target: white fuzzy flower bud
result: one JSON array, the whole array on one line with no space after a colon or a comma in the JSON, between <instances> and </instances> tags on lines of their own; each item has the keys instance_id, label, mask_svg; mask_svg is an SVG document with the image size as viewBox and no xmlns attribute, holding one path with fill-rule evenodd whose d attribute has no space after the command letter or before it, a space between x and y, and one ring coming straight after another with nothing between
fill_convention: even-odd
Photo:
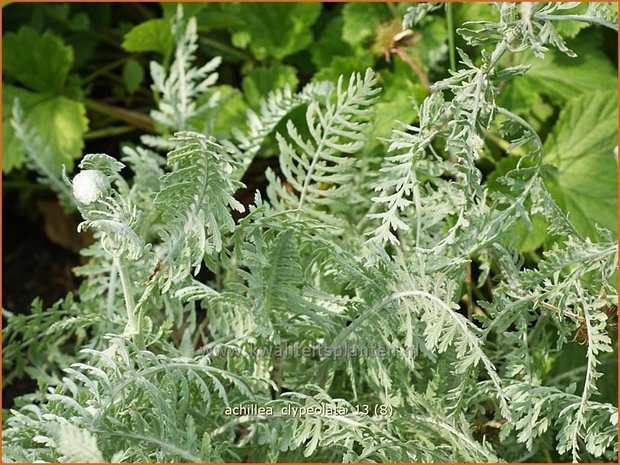
<instances>
[{"instance_id":1,"label":"white fuzzy flower bud","mask_svg":"<svg viewBox=\"0 0 620 465\"><path fill-rule=\"evenodd\" d=\"M108 179L100 170L83 170L73 178L73 194L76 200L80 203L88 205L96 201L106 193L110 186Z\"/></svg>"}]
</instances>

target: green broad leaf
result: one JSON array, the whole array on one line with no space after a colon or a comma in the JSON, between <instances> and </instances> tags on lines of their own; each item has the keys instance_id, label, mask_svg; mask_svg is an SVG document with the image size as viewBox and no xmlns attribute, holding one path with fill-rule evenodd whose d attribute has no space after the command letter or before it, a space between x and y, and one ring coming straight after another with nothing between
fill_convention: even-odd
<instances>
[{"instance_id":1,"label":"green broad leaf","mask_svg":"<svg viewBox=\"0 0 620 465\"><path fill-rule=\"evenodd\" d=\"M233 10L234 6L229 3L215 2L213 3L205 3L199 4L203 7L196 14L198 27L200 31L220 30L227 30L233 32L242 29L244 24L243 19L238 16ZM170 5L166 3L161 6L166 10L163 5ZM191 5L199 5L192 3Z\"/></svg>"},{"instance_id":2,"label":"green broad leaf","mask_svg":"<svg viewBox=\"0 0 620 465\"><path fill-rule=\"evenodd\" d=\"M344 22L340 15L331 19L319 34L317 39L314 43L310 50L313 63L318 69L329 66L333 58L337 56L349 56L353 53L351 47L346 42L342 40L342 30Z\"/></svg>"},{"instance_id":3,"label":"green broad leaf","mask_svg":"<svg viewBox=\"0 0 620 465\"><path fill-rule=\"evenodd\" d=\"M600 92L586 94L569 100L562 111L553 131L545 143L544 161L557 169L557 173L545 180L548 188L559 205L566 211L577 230L593 239L597 237L595 223L617 233L617 163L614 157L614 149L617 143L617 92Z\"/></svg>"},{"instance_id":4,"label":"green broad leaf","mask_svg":"<svg viewBox=\"0 0 620 465\"><path fill-rule=\"evenodd\" d=\"M123 68L122 75L123 82L127 91L131 94L135 93L139 89L142 84L144 80L144 70L141 64L137 61L133 59L128 59L125 64Z\"/></svg>"},{"instance_id":5,"label":"green broad leaf","mask_svg":"<svg viewBox=\"0 0 620 465\"><path fill-rule=\"evenodd\" d=\"M60 170L63 163L69 169L73 168L74 160L81 156L83 147L83 136L89 127L84 104L58 95L33 93L6 85L3 94L3 171L8 172L23 165L25 154L22 144L15 136L11 122L11 111L15 97L19 98L24 114L25 122L31 127L36 128L38 134L44 144L51 149L47 153L51 154L52 158L43 160L46 165Z\"/></svg>"},{"instance_id":6,"label":"green broad leaf","mask_svg":"<svg viewBox=\"0 0 620 465\"><path fill-rule=\"evenodd\" d=\"M348 3L343 7L342 16L344 21L343 25L342 36L343 40L353 46L359 45L375 37L378 26L384 22L389 20L392 16L388 7L385 3Z\"/></svg>"},{"instance_id":7,"label":"green broad leaf","mask_svg":"<svg viewBox=\"0 0 620 465\"><path fill-rule=\"evenodd\" d=\"M509 108L513 113L525 116L530 124L535 130L540 131L545 122L554 114L554 109L552 105L544 100L543 96L534 89L528 86L527 82L517 77L511 86L507 86L499 96L497 100L499 105L504 108Z\"/></svg>"},{"instance_id":8,"label":"green broad leaf","mask_svg":"<svg viewBox=\"0 0 620 465\"><path fill-rule=\"evenodd\" d=\"M236 46L246 46L258 60L264 60L270 57L280 59L305 49L313 42L312 26L320 14L322 7L320 3L271 3L267 4L255 3L240 3L236 4L226 4L225 10L238 18L239 22L228 27L235 38Z\"/></svg>"},{"instance_id":9,"label":"green broad leaf","mask_svg":"<svg viewBox=\"0 0 620 465\"><path fill-rule=\"evenodd\" d=\"M565 38L574 38L579 34L581 30L590 26L590 24L585 22L569 21L556 21L553 26L561 36ZM563 15L561 14L580 15L586 14L588 7L588 2L582 2L574 8L556 13L554 14Z\"/></svg>"},{"instance_id":10,"label":"green broad leaf","mask_svg":"<svg viewBox=\"0 0 620 465\"><path fill-rule=\"evenodd\" d=\"M373 115L370 121L370 127L366 134L369 141L378 142L378 138L386 138L390 136L392 129L401 128L401 123L410 124L416 116L416 112L410 98L414 98L419 103L429 94L415 74L407 64L398 59L394 63L392 72L385 70L379 73L379 80L382 90L379 100L373 107ZM377 145L369 145L370 152Z\"/></svg>"},{"instance_id":11,"label":"green broad leaf","mask_svg":"<svg viewBox=\"0 0 620 465\"><path fill-rule=\"evenodd\" d=\"M556 103L561 104L570 98L586 92L611 90L617 87L617 69L601 49L601 38L599 32L593 29L586 29L575 40L568 43L569 47L577 54L577 58L571 58L556 50L549 51L543 59L536 58L531 52L515 53L513 65L528 64L532 67L525 75L519 78L524 86L546 95ZM512 86L516 80L508 83L507 87Z\"/></svg>"},{"instance_id":12,"label":"green broad leaf","mask_svg":"<svg viewBox=\"0 0 620 465\"><path fill-rule=\"evenodd\" d=\"M527 114L536 101L540 96L536 89L531 86L526 79L521 76L508 83L499 95L497 100L500 107L508 108L513 112L519 114Z\"/></svg>"},{"instance_id":13,"label":"green broad leaf","mask_svg":"<svg viewBox=\"0 0 620 465\"><path fill-rule=\"evenodd\" d=\"M331 80L331 81L336 82L341 75L347 79L353 72L364 73L367 68L373 66L374 62L370 55L362 55L360 56L340 56L334 57L329 66L321 69L313 76L313 81Z\"/></svg>"},{"instance_id":14,"label":"green broad leaf","mask_svg":"<svg viewBox=\"0 0 620 465\"><path fill-rule=\"evenodd\" d=\"M463 24L469 21L486 21L495 22L499 20L499 14L497 9L491 4L484 2L455 2L453 6L454 24L456 28L463 26ZM457 34L457 39L460 39Z\"/></svg>"},{"instance_id":15,"label":"green broad leaf","mask_svg":"<svg viewBox=\"0 0 620 465\"><path fill-rule=\"evenodd\" d=\"M379 138L388 138L392 130L398 127L396 121L404 121L409 122L413 120L416 114L412 104L406 91L396 93L394 100L389 100L382 98L373 108L373 114L369 122L370 125L366 135L368 141L367 145L362 152L371 154L375 151L378 144L380 144Z\"/></svg>"},{"instance_id":16,"label":"green broad leaf","mask_svg":"<svg viewBox=\"0 0 620 465\"><path fill-rule=\"evenodd\" d=\"M201 132L223 139L230 139L232 136L232 129L237 128L241 130L245 129L248 107L240 90L228 85L215 86L205 95L205 99L209 99L214 93L219 93L219 101L216 108L211 108L195 119L190 122L192 129Z\"/></svg>"},{"instance_id":17,"label":"green broad leaf","mask_svg":"<svg viewBox=\"0 0 620 465\"><path fill-rule=\"evenodd\" d=\"M169 21L163 19L152 19L137 25L130 30L125 36L122 46L126 51L133 52L157 52L165 55L171 51L174 45L174 39L171 34Z\"/></svg>"},{"instance_id":18,"label":"green broad leaf","mask_svg":"<svg viewBox=\"0 0 620 465\"><path fill-rule=\"evenodd\" d=\"M299 81L297 77L295 68L279 63L275 63L270 66L254 68L245 76L242 82L242 88L249 105L256 108L261 98L265 96L271 91L288 85L292 90L296 90Z\"/></svg>"},{"instance_id":19,"label":"green broad leaf","mask_svg":"<svg viewBox=\"0 0 620 465\"><path fill-rule=\"evenodd\" d=\"M64 44L61 38L49 31L41 35L30 27L22 26L17 33L8 32L3 37L3 70L4 76L16 81L32 90L44 92L61 91L73 64L73 51L71 47Z\"/></svg>"}]
</instances>

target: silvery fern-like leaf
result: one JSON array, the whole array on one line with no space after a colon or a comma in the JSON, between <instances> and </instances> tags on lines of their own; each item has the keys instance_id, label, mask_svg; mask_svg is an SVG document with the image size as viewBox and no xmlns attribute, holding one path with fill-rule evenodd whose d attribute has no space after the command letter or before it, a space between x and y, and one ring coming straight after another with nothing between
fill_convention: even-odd
<instances>
[{"instance_id":1,"label":"silvery fern-like leaf","mask_svg":"<svg viewBox=\"0 0 620 465\"><path fill-rule=\"evenodd\" d=\"M221 57L214 58L204 65L198 68L194 66L195 54L198 47L198 39L196 19L191 17L185 26L181 7L179 6L173 25L173 34L176 38L176 48L174 54L174 59L168 70L156 62L151 62L150 67L153 83L152 88L160 97L158 108L150 113L154 121L170 132L188 129L188 120L215 106L219 97L217 93L205 102L199 103L199 99L217 82L218 74L214 72L221 62Z\"/></svg>"},{"instance_id":2,"label":"silvery fern-like leaf","mask_svg":"<svg viewBox=\"0 0 620 465\"><path fill-rule=\"evenodd\" d=\"M57 426L55 433L55 440L56 448L62 455L61 462L92 463L101 463L105 461L97 445L95 437L88 431L71 424L63 422Z\"/></svg>"},{"instance_id":3,"label":"silvery fern-like leaf","mask_svg":"<svg viewBox=\"0 0 620 465\"><path fill-rule=\"evenodd\" d=\"M419 109L419 127L408 126L406 131L393 131L388 150L389 155L385 158L381 169L382 177L374 190L381 194L371 199L382 212L369 214L368 218L382 222L374 230L368 233L368 242L383 247L386 243L400 244L396 234L399 230L408 230L410 226L401 219L404 210L414 208L417 214L421 215L423 211L430 210L422 205L424 188L422 179L438 178L443 172L444 161L433 155L431 144L442 132L445 122L442 112L444 105L443 99L440 94L432 94ZM418 217L416 223L415 245L420 246L420 231L429 224L423 224L422 218Z\"/></svg>"},{"instance_id":4,"label":"silvery fern-like leaf","mask_svg":"<svg viewBox=\"0 0 620 465\"><path fill-rule=\"evenodd\" d=\"M233 196L234 192L243 185L239 182L231 179L231 174L238 164L230 158L228 151L209 137L194 132L179 132L171 141L177 146L168 156L168 163L174 171L162 177L162 188L155 198L155 204L165 224L161 232L164 257L162 259L169 281L189 274L191 269L198 270L205 255L222 250L223 240L222 234L224 230L232 231L235 225L230 209L243 212L244 208Z\"/></svg>"},{"instance_id":5,"label":"silvery fern-like leaf","mask_svg":"<svg viewBox=\"0 0 620 465\"><path fill-rule=\"evenodd\" d=\"M277 137L280 151L280 163L284 178L291 187L294 194L280 188L278 193L294 208L302 209L306 206L325 206L346 195L346 183L350 178L353 159L345 155L354 153L360 149L364 139L363 132L367 125L362 120L369 115L369 106L376 101L377 95L380 91L373 71L368 69L363 77L356 73L350 77L348 84L344 88L342 76L339 80L335 91L326 95L323 104L316 100L311 101L306 112L306 122L311 137L306 141L290 120L287 125L288 136L292 143L279 133Z\"/></svg>"},{"instance_id":6,"label":"silvery fern-like leaf","mask_svg":"<svg viewBox=\"0 0 620 465\"><path fill-rule=\"evenodd\" d=\"M558 445L560 453L570 451L573 461L578 461L581 447L581 441L587 439L588 434L591 429L589 412L590 408L590 399L597 391L597 381L602 375L597 368L600 364L599 356L604 352L613 352L612 342L607 333L607 315L600 309L607 304L600 299L587 297L580 293L581 305L582 305L587 347L586 364L586 373L583 390L579 400L565 407L560 413L560 417L569 416L573 419L567 427L563 439ZM586 441L586 449L591 453L600 452L595 442Z\"/></svg>"},{"instance_id":7,"label":"silvery fern-like leaf","mask_svg":"<svg viewBox=\"0 0 620 465\"><path fill-rule=\"evenodd\" d=\"M2 311L8 322L5 338L9 367L43 382L38 393L18 400L3 423L4 461L117 460L140 462L314 461L395 463L525 461L548 457L614 461L617 450L617 406L605 384L618 358L612 332L618 293L611 281L617 267L617 243L611 233L597 232L596 241L579 233L548 192L542 174L542 141L526 120L496 105L506 78L519 78L526 67L502 67L507 52L520 47L535 49L555 40L551 22L569 17L574 4L503 4L497 4L501 21L464 30L465 38L496 47L474 62L462 53L462 66L433 86L433 92L417 110L420 121L392 132L388 152L357 159L349 156L366 137L364 122L376 88L359 75L338 85L313 83L297 94L286 88L274 91L248 117L248 131L222 143L199 133L182 132L172 139L157 138L158 147L173 147L168 158L143 148L124 147L122 163L103 154L87 155L72 186L86 225L94 229L96 243L82 252L90 261L81 269L82 285L79 292L45 310L39 301L28 316ZM307 128L290 124L279 137L283 177L269 172L268 203L257 194L248 214L234 222L231 210L242 208L234 196L242 175L265 141L291 110L305 105ZM495 193L479 162L490 153L485 142L496 134L507 142L505 150L519 149L517 166L496 180L503 188ZM549 222L543 256L520 252L514 244L522 222L530 223L535 213ZM281 408L343 408L337 415L285 414ZM226 408L251 405L275 407L269 415L227 413ZM170 119L164 135L175 130L177 107L163 105L162 116ZM62 450L55 434L68 423L70 443ZM368 266L363 247L376 250L377 261ZM189 28L180 25L174 33L181 44ZM201 106L179 105L186 116ZM206 261L210 272L191 276ZM172 70L166 69L159 82L164 88ZM203 103L205 94L189 100Z\"/></svg>"},{"instance_id":8,"label":"silvery fern-like leaf","mask_svg":"<svg viewBox=\"0 0 620 465\"><path fill-rule=\"evenodd\" d=\"M247 281L247 292L253 299L252 310L257 326L258 333L279 340L279 334L273 327L281 327L282 315L289 315L283 320L288 321L310 304L303 301L301 296L302 272L297 242L290 232L284 231L275 236L270 231L267 237L257 237L247 246L244 252L250 271L242 274ZM264 233L257 230L254 235Z\"/></svg>"},{"instance_id":9,"label":"silvery fern-like leaf","mask_svg":"<svg viewBox=\"0 0 620 465\"><path fill-rule=\"evenodd\" d=\"M247 122L248 130L244 133L236 128L232 130L237 145L232 147L234 151L233 157L241 163L241 168L235 171L237 179L241 177L259 150L266 137L271 133L284 117L296 108L328 94L333 86L334 85L328 81L307 84L301 92L294 93L288 85L281 89L273 90L259 102L259 111L247 110Z\"/></svg>"},{"instance_id":10,"label":"silvery fern-like leaf","mask_svg":"<svg viewBox=\"0 0 620 465\"><path fill-rule=\"evenodd\" d=\"M442 3L432 2L420 2L414 6L410 6L405 14L403 18L403 29L412 28L419 24L428 14L442 7Z\"/></svg>"}]
</instances>

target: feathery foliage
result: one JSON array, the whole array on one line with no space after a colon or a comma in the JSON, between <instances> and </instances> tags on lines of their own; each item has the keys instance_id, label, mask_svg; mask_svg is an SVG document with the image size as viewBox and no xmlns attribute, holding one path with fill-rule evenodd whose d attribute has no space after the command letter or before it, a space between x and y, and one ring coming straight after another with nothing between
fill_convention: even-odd
<instances>
[{"instance_id":1,"label":"feathery foliage","mask_svg":"<svg viewBox=\"0 0 620 465\"><path fill-rule=\"evenodd\" d=\"M40 382L38 392L19 398L4 420L4 461L243 462L267 461L380 462L615 461L617 456L617 401L606 392L618 357L613 330L617 323L617 243L613 233L598 227L596 237L581 232L552 188L556 169L545 164L543 127L502 102L506 86L528 76L528 65L514 64L506 56L530 51L541 58L557 52L573 57L559 25L579 22L611 27L617 10L605 5L498 3L493 6L498 19L466 23L458 32L473 52L458 51L461 60L421 103L411 102L415 120L394 123L387 139L368 140L375 110L381 103L381 83L372 69L307 84L299 93L286 86L268 94L227 141L193 130L191 119L217 102L210 93L219 59L196 65L197 19L185 20L180 6L171 23L176 50L170 63L150 66L160 108L152 113L161 133L143 142L167 151L167 156L141 146L125 146L120 161L103 153L84 156L80 173L57 190L73 189L73 200L97 242L82 252L87 262L76 271L84 280L77 298L71 295L45 312L38 302L28 317L6 313L4 360L19 376L28 372ZM266 169L266 195L256 191L252 205L240 201L247 171L275 131L280 170ZM411 29L441 14L441 3L410 6L403 23ZM546 237L534 249L522 249L518 238L542 223ZM15 130L25 142L37 143L24 128L15 105ZM488 162L499 166L493 177L484 168ZM497 145L506 156L496 163Z\"/></svg>"}]
</instances>

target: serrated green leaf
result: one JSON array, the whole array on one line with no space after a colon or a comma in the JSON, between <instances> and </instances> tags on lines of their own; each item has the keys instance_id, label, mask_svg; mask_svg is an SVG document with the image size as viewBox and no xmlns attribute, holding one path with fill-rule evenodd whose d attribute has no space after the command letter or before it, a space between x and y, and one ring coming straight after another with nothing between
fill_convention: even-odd
<instances>
[{"instance_id":1,"label":"serrated green leaf","mask_svg":"<svg viewBox=\"0 0 620 465\"><path fill-rule=\"evenodd\" d=\"M171 33L169 22L164 19L152 19L137 25L130 30L125 36L122 46L126 51L133 52L158 52L164 55L170 52L174 44L174 40Z\"/></svg>"},{"instance_id":2,"label":"serrated green leaf","mask_svg":"<svg viewBox=\"0 0 620 465\"><path fill-rule=\"evenodd\" d=\"M228 3L211 3L201 4L205 7L200 9L196 15L198 24L201 31L207 31L212 29L234 31L243 27L243 19L237 16L231 9L232 5Z\"/></svg>"},{"instance_id":3,"label":"serrated green leaf","mask_svg":"<svg viewBox=\"0 0 620 465\"><path fill-rule=\"evenodd\" d=\"M49 31L41 35L31 28L23 25L17 33L7 32L3 39L3 72L5 76L15 80L32 90L45 92L61 90L73 64L73 51L71 47L64 44L61 38Z\"/></svg>"},{"instance_id":4,"label":"serrated green leaf","mask_svg":"<svg viewBox=\"0 0 620 465\"><path fill-rule=\"evenodd\" d=\"M243 79L242 86L245 96L250 106L257 107L260 99L265 96L271 91L288 85L292 90L296 90L298 82L295 68L279 63L275 63L268 67L260 67L252 69Z\"/></svg>"},{"instance_id":5,"label":"serrated green leaf","mask_svg":"<svg viewBox=\"0 0 620 465\"><path fill-rule=\"evenodd\" d=\"M498 10L491 4L484 2L455 2L453 11L455 27L459 27L468 21L485 21L496 22L499 18Z\"/></svg>"},{"instance_id":6,"label":"serrated green leaf","mask_svg":"<svg viewBox=\"0 0 620 465\"><path fill-rule=\"evenodd\" d=\"M617 143L617 92L600 92L587 94L569 100L561 113L553 132L546 141L544 161L557 168L557 174L546 179L547 186L557 202L569 215L576 228L583 234L593 238L597 237L594 224L598 224L615 232L617 231L617 168L614 156L614 148Z\"/></svg>"},{"instance_id":7,"label":"serrated green leaf","mask_svg":"<svg viewBox=\"0 0 620 465\"><path fill-rule=\"evenodd\" d=\"M581 30L586 28L590 26L590 24L585 22L569 21L558 21L553 25L557 32L565 38L573 38L577 36ZM588 8L588 3L584 2L569 10L568 9L568 14L575 15L581 15L585 14Z\"/></svg>"},{"instance_id":8,"label":"serrated green leaf","mask_svg":"<svg viewBox=\"0 0 620 465\"><path fill-rule=\"evenodd\" d=\"M530 85L526 80L520 77L506 85L498 97L498 104L505 108L509 108L515 113L520 114L529 112L539 95L536 89Z\"/></svg>"},{"instance_id":9,"label":"serrated green leaf","mask_svg":"<svg viewBox=\"0 0 620 465\"><path fill-rule=\"evenodd\" d=\"M321 11L321 3L274 3L268 4L252 3L228 4L226 10L240 20L238 25L231 25L229 29L236 37L248 37L247 46L257 59L263 60L269 57L280 59L302 50L312 43L313 37L311 28Z\"/></svg>"},{"instance_id":10,"label":"serrated green leaf","mask_svg":"<svg viewBox=\"0 0 620 465\"><path fill-rule=\"evenodd\" d=\"M563 103L568 99L586 92L611 90L617 88L617 72L615 67L601 49L599 32L593 29L582 32L576 40L567 44L577 54L577 58L571 58L556 50L552 50L546 54L544 59L535 58L531 52L515 53L513 65L530 64L532 68L520 79L523 81L522 85L548 96L556 103ZM508 83L507 87L514 85L513 81Z\"/></svg>"},{"instance_id":11,"label":"serrated green leaf","mask_svg":"<svg viewBox=\"0 0 620 465\"><path fill-rule=\"evenodd\" d=\"M344 21L343 26L342 38L348 43L353 46L358 45L374 37L378 26L391 17L390 11L386 4L382 3L348 3L343 7L342 16Z\"/></svg>"},{"instance_id":12,"label":"serrated green leaf","mask_svg":"<svg viewBox=\"0 0 620 465\"><path fill-rule=\"evenodd\" d=\"M83 145L83 135L89 127L84 104L61 96L33 93L6 85L3 94L3 171L7 172L19 167L23 164L25 154L20 141L16 139L11 123L11 110L15 96L18 98L24 112L26 124L37 129L39 137L50 149L49 153L53 155L53 159L43 160L47 166L56 167L60 170L62 164L67 165L68 169L72 168L74 160L81 156Z\"/></svg>"}]
</instances>

